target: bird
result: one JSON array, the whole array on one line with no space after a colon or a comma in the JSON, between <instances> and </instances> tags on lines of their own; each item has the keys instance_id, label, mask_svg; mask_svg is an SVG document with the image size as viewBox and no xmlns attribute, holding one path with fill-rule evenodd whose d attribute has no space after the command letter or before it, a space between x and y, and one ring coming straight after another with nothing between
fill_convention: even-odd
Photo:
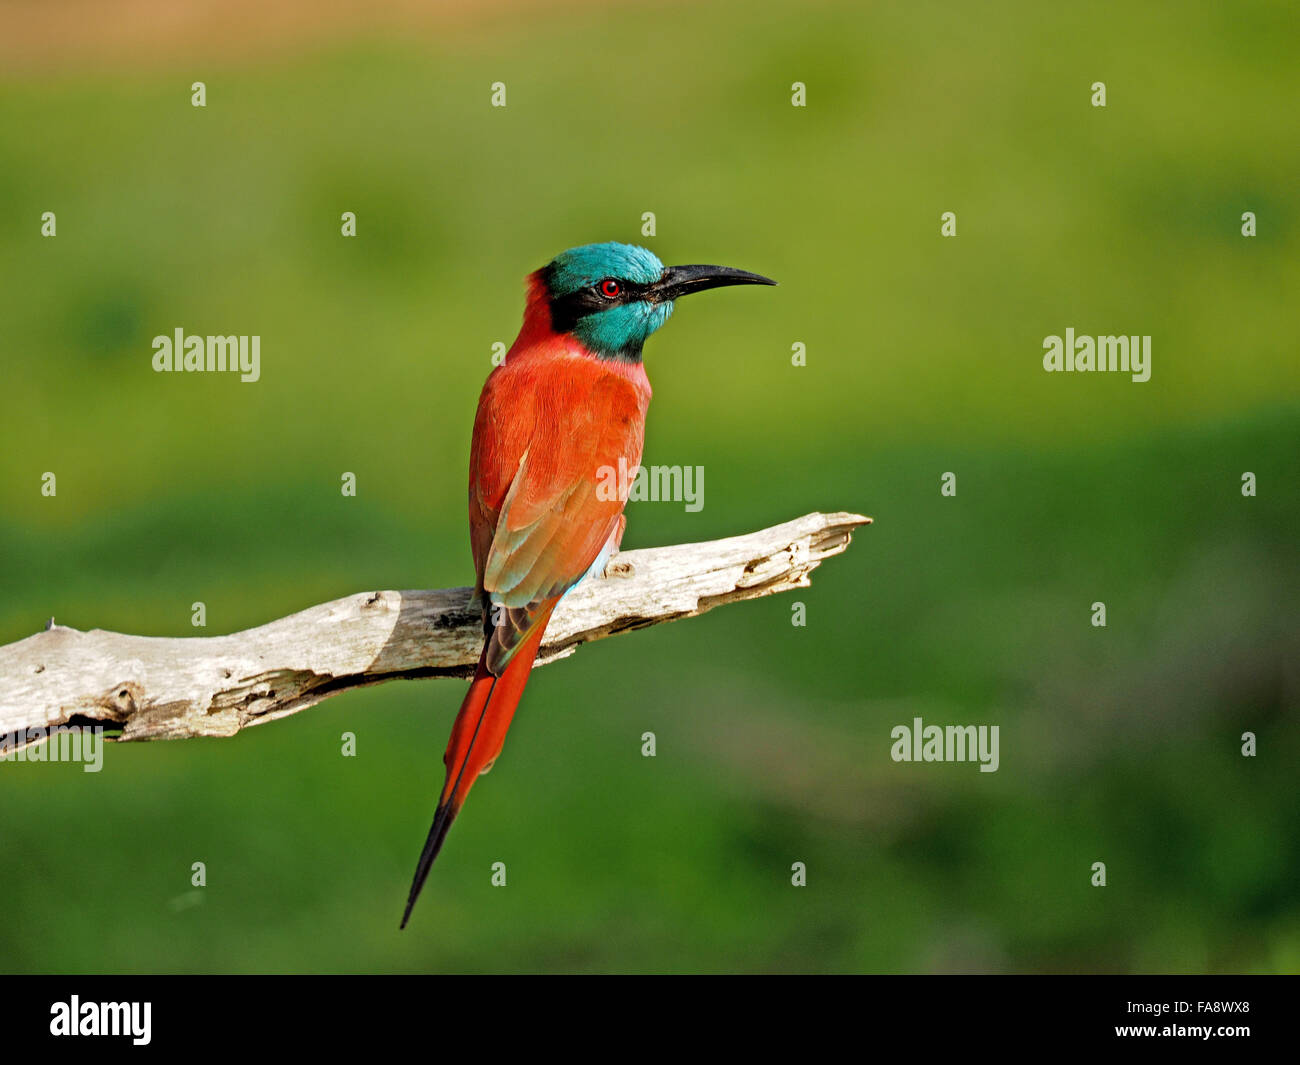
<instances>
[{"instance_id":1,"label":"bird","mask_svg":"<svg viewBox=\"0 0 1300 1065\"><path fill-rule=\"evenodd\" d=\"M772 279L740 269L707 265L665 266L651 251L635 245L607 242L570 248L527 277L525 310L519 336L487 378L480 395L472 434L468 500L471 549L477 575L473 603L482 611L484 641L475 674L453 725L444 756L445 778L428 836L420 855L400 926L405 928L434 862L477 777L490 769L500 753L553 611L565 594L587 577L602 572L621 543L625 526L626 487L611 492L609 471L639 468L651 388L643 363L643 345L669 319L678 298L723 285L776 285Z\"/></svg>"}]
</instances>

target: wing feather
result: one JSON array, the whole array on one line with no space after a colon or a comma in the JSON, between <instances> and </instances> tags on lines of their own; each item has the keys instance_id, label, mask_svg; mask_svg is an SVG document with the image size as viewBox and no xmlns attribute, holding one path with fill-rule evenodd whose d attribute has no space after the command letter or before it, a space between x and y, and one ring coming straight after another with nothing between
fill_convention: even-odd
<instances>
[{"instance_id":1,"label":"wing feather","mask_svg":"<svg viewBox=\"0 0 1300 1065\"><path fill-rule=\"evenodd\" d=\"M603 489L602 470L635 469L641 458L645 409L649 396L624 377L592 364L588 359L562 360L553 372L563 378L521 381L515 389L486 388L476 423L470 492L472 536L484 608L485 634L490 635L487 667L497 675L549 605L582 579L619 526L625 500ZM490 454L497 470L515 454L514 473L503 493L499 475L495 484L481 473Z\"/></svg>"}]
</instances>

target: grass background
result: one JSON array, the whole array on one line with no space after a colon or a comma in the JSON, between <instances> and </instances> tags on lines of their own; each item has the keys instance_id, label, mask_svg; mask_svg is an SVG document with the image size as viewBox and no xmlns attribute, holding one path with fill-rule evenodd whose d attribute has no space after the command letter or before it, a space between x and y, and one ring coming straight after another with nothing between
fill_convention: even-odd
<instances>
[{"instance_id":1,"label":"grass background","mask_svg":"<svg viewBox=\"0 0 1300 1065\"><path fill-rule=\"evenodd\" d=\"M644 243L667 262L717 261L774 275L782 286L688 300L646 350L654 390L645 461L705 467L705 509L634 502L625 547L727 536L818 509L871 513L877 523L813 577L806 628L791 627L789 595L595 645L535 677L495 772L475 790L405 934L395 927L442 776L441 754L463 683L387 684L231 740L113 746L99 775L72 765L0 765L0 969L7 971L1289 971L1300 969L1296 578L1297 339L1300 20L1291 4L761 4L504 6L395 24L380 13L246 54L224 38L66 62L56 37L0 74L0 642L60 623L158 635L190 635L190 603L207 603L209 633L233 631L351 591L469 584L464 485L473 408L495 342L514 338L525 275L565 247L605 238ZM1043 373L1041 339L1069 328L1153 335L1152 380ZM174 330L262 336L262 381L152 373L150 338ZM913 719L1001 726L1001 769L892 763L889 730ZM244 8L226 38L258 40L257 19ZM191 862L202 860L209 886L187 906ZM939 213L957 212L958 237L940 238ZM507 83L508 107L488 107L491 82ZM207 82L208 107L190 107L191 81ZM358 214L357 238L338 235L343 210ZM958 473L957 497L939 497L942 472ZM807 83L808 107L790 107L791 82ZM342 471L358 474L357 498L340 497ZM1107 602L1108 627L1088 624L1093 601ZM358 735L358 757L339 757L343 731ZM507 862L509 887L489 886L495 860ZM790 887L794 860L808 863L808 887ZM40 496L42 472L58 473L58 497ZM639 756L645 730L658 734L658 758ZM1258 757L1240 756L1244 730L1259 735ZM39 236L45 210L57 212L58 237ZM1244 210L1257 212L1259 236L1241 237ZM641 212L656 212L657 236L640 237Z\"/></svg>"}]
</instances>

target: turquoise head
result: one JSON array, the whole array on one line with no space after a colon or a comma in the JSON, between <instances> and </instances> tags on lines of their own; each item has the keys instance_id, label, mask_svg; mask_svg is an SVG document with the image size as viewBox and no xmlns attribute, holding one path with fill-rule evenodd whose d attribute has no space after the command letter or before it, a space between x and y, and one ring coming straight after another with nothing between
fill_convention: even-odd
<instances>
[{"instance_id":1,"label":"turquoise head","mask_svg":"<svg viewBox=\"0 0 1300 1065\"><path fill-rule=\"evenodd\" d=\"M768 278L733 268L701 265L666 267L651 251L632 245L611 242L581 246L563 252L539 272L547 290L553 332L573 336L598 357L639 362L645 341L667 321L678 297L709 288L742 284L776 284Z\"/></svg>"}]
</instances>

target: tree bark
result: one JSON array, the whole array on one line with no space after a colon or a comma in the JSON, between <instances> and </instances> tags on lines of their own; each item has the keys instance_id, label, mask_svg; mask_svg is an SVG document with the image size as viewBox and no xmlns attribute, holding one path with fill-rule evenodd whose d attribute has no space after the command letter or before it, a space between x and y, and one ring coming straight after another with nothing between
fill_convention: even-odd
<instances>
[{"instance_id":1,"label":"tree bark","mask_svg":"<svg viewBox=\"0 0 1300 1065\"><path fill-rule=\"evenodd\" d=\"M242 728L284 718L343 691L392 680L472 674L482 645L481 618L471 605L471 588L359 592L232 635L194 638L154 638L51 624L42 632L0 648L0 733L11 751L43 740L40 731L63 725L102 725L120 731L119 740L232 736ZM536 664L542 665L573 653L580 644L628 631L703 613L719 605L809 586L809 574L825 559L846 550L853 530L872 519L849 513L814 513L762 531L720 540L618 553L602 578L582 582L561 602L550 623Z\"/></svg>"}]
</instances>

